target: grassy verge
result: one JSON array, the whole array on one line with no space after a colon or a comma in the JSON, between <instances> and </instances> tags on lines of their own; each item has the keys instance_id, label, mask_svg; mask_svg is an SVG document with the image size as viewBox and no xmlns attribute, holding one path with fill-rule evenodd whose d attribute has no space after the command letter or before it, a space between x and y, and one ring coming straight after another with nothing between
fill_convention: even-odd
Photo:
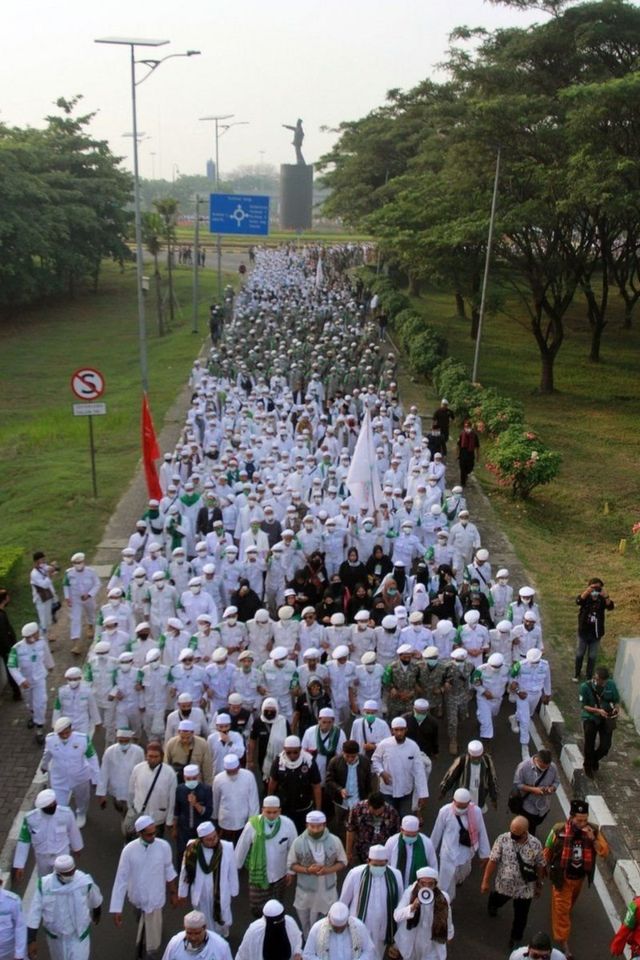
<instances>
[{"instance_id":1,"label":"grassy verge","mask_svg":"<svg viewBox=\"0 0 640 960\"><path fill-rule=\"evenodd\" d=\"M131 265L122 274L114 265L106 264L98 294L83 293L76 301L26 312L3 324L3 372L0 389L3 420L0 432L0 524L3 545L24 548L25 558L9 584L13 597L11 613L15 628L33 615L27 585L31 552L40 548L65 567L73 550L92 551L114 506L131 479L140 454L140 386L135 271ZM191 270L176 268L176 297L180 305L173 329L163 338L157 337L153 293L147 303L149 394L156 430L159 434L165 414L183 384L208 328L206 291L202 290L199 317L200 336L191 332ZM87 417L73 417L70 378L74 370L84 365L99 368L105 375L107 415L95 418L94 429L97 458L98 498L92 498Z\"/></svg>"},{"instance_id":2,"label":"grassy verge","mask_svg":"<svg viewBox=\"0 0 640 960\"><path fill-rule=\"evenodd\" d=\"M545 637L567 667L572 660L576 625L575 597L589 576L602 575L616 603L616 611L609 616L604 657L613 664L618 637L638 634L638 556L629 542L625 554L619 551L620 540L628 537L631 525L638 519L637 468L640 449L638 430L638 371L640 367L640 338L637 330L621 330L621 316L613 315L603 337L603 362L594 365L587 360L589 335L582 304L578 300L568 318L566 339L556 364L556 395L538 395L539 368L537 347L527 327L502 316L487 318L480 354L479 381L524 402L527 423L540 432L546 443L563 454L562 472L554 483L535 492L528 503L515 502L481 466L477 472L504 528L540 590L545 616ZM450 354L472 366L473 347L467 322L456 318L451 296L427 294L412 304L449 340Z\"/></svg>"}]
</instances>

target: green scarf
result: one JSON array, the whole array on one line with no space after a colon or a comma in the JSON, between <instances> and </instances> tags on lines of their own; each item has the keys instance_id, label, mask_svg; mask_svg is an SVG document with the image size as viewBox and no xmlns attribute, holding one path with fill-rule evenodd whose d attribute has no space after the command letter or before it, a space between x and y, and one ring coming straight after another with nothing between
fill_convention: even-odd
<instances>
[{"instance_id":1,"label":"green scarf","mask_svg":"<svg viewBox=\"0 0 640 960\"><path fill-rule=\"evenodd\" d=\"M249 821L255 832L255 836L249 852L249 861L248 865L250 886L268 889L266 846L265 821L263 816L257 815L249 817ZM280 830L281 820L280 817L273 823L274 829L269 835L268 839L275 837Z\"/></svg>"},{"instance_id":2,"label":"green scarf","mask_svg":"<svg viewBox=\"0 0 640 960\"><path fill-rule=\"evenodd\" d=\"M386 868L384 877L386 885L387 901L387 916L384 942L388 947L393 943L396 929L396 925L393 918L394 911L399 901L399 892L396 878L392 869ZM357 906L357 918L365 923L371 887L371 874L370 869L367 865L362 874Z\"/></svg>"},{"instance_id":3,"label":"green scarf","mask_svg":"<svg viewBox=\"0 0 640 960\"><path fill-rule=\"evenodd\" d=\"M419 833L417 837L415 843L411 845L405 843L402 833L399 838L398 849L397 868L404 880L407 858L407 847L413 851L410 873L407 883L412 883L416 881L416 874L418 870L429 865L427 859L424 844Z\"/></svg>"},{"instance_id":4,"label":"green scarf","mask_svg":"<svg viewBox=\"0 0 640 960\"><path fill-rule=\"evenodd\" d=\"M340 732L340 728L335 725L325 739L322 737L319 724L316 729L316 749L318 754L330 759L335 755Z\"/></svg>"}]
</instances>

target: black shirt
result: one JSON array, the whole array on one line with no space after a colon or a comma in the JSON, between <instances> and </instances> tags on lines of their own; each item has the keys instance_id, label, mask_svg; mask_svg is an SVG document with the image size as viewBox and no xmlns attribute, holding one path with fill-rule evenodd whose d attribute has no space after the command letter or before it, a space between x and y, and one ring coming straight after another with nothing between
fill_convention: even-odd
<instances>
[{"instance_id":1,"label":"black shirt","mask_svg":"<svg viewBox=\"0 0 640 960\"><path fill-rule=\"evenodd\" d=\"M313 803L313 786L321 783L321 777L314 759L310 764L304 762L294 769L289 769L280 766L280 761L278 757L274 762L271 769L271 777L276 783L275 794L280 797L283 812L290 811L303 811L309 808Z\"/></svg>"}]
</instances>

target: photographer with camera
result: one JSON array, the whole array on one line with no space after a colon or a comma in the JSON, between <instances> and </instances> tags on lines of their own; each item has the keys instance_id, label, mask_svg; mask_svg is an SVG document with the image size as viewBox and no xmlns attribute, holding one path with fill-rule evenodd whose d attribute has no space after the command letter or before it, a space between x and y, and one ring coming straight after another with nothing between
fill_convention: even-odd
<instances>
[{"instance_id":1,"label":"photographer with camera","mask_svg":"<svg viewBox=\"0 0 640 960\"><path fill-rule=\"evenodd\" d=\"M584 771L586 776L590 778L598 771L600 760L607 756L610 749L618 715L619 692L606 667L598 666L593 679L583 682L580 688L580 700L582 707L581 717L584 735Z\"/></svg>"},{"instance_id":2,"label":"photographer with camera","mask_svg":"<svg viewBox=\"0 0 640 960\"><path fill-rule=\"evenodd\" d=\"M587 657L586 679L590 680L593 674L599 646L605 632L605 611L614 609L614 604L604 587L603 582L598 576L590 579L586 588L575 600L579 608L578 619L577 643L575 660L574 683L579 682L585 653Z\"/></svg>"}]
</instances>

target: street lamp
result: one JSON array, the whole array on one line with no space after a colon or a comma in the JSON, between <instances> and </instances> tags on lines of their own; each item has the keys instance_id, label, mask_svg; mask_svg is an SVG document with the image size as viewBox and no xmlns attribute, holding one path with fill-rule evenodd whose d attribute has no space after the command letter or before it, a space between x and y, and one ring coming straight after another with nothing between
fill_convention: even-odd
<instances>
[{"instance_id":1,"label":"street lamp","mask_svg":"<svg viewBox=\"0 0 640 960\"><path fill-rule=\"evenodd\" d=\"M219 142L220 136L233 126L240 125L248 125L249 121L236 121L233 123L220 126L221 121L231 119L234 115L231 114L227 115L216 115L203 117L199 118L201 122L208 122L213 121L215 125L215 191L218 192L220 183L219 164ZM221 235L218 234L216 240L217 270L218 299L221 303L222 297L222 281L221 258Z\"/></svg>"},{"instance_id":2,"label":"street lamp","mask_svg":"<svg viewBox=\"0 0 640 960\"><path fill-rule=\"evenodd\" d=\"M137 295L140 363L142 390L146 394L148 390L148 373L145 312L143 284L143 261L138 149L139 139L137 124L136 87L146 80L160 64L171 58L198 55L201 51L191 50L184 53L173 54L157 59L136 60L136 47L157 48L169 44L168 40L141 38L113 37L96 38L95 43L128 46L130 50L130 64L132 115L132 129L134 168L134 208L136 252ZM140 79L136 79L136 64L147 66L147 71Z\"/></svg>"},{"instance_id":3,"label":"street lamp","mask_svg":"<svg viewBox=\"0 0 640 960\"><path fill-rule=\"evenodd\" d=\"M488 285L489 272L491 259L493 238L500 172L501 148L498 146L496 157L494 180L486 254L482 287L481 299L475 345L472 373L472 382L477 383L479 356Z\"/></svg>"}]
</instances>

